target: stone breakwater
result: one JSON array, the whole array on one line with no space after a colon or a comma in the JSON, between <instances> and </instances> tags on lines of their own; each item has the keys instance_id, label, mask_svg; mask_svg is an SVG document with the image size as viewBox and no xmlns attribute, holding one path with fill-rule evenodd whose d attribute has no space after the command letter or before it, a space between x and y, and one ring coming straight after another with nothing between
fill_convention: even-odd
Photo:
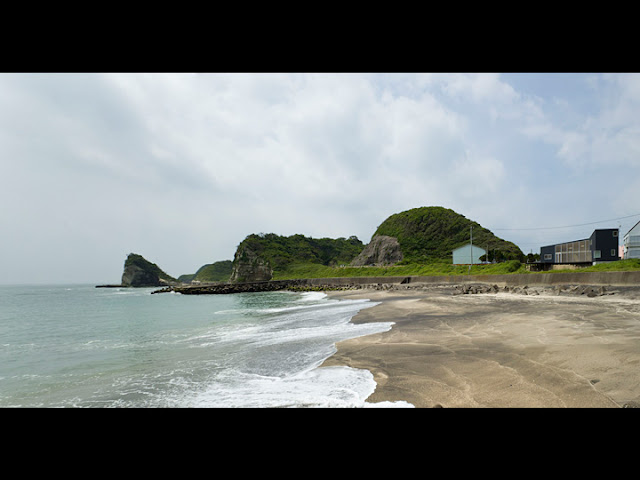
<instances>
[{"instance_id":1,"label":"stone breakwater","mask_svg":"<svg viewBox=\"0 0 640 480\"><path fill-rule=\"evenodd\" d=\"M260 282L234 283L226 283L201 285L170 286L151 292L152 294L174 292L189 295L222 294L242 293L251 292L264 292L284 290L295 291L312 291L343 290L357 287L354 285L337 285L329 283L316 284L316 283L311 284L308 279L300 279L298 280L264 281Z\"/></svg>"},{"instance_id":2,"label":"stone breakwater","mask_svg":"<svg viewBox=\"0 0 640 480\"><path fill-rule=\"evenodd\" d=\"M174 292L189 295L218 294L226 294L252 292L261 292L285 290L294 291L334 291L370 288L381 290L392 288L395 284L402 285L410 283L411 277L351 277L349 278L304 279L267 281L239 283L219 283L213 284L170 286L151 292L153 294Z\"/></svg>"},{"instance_id":3,"label":"stone breakwater","mask_svg":"<svg viewBox=\"0 0 640 480\"><path fill-rule=\"evenodd\" d=\"M455 294L511 292L525 295L548 294L562 295L567 294L576 294L590 297L612 294L609 287L618 286L640 287L640 272L628 272L565 273L541 274L431 276L345 277L265 281L240 283L223 283L196 285L171 285L153 292L158 293L173 292L190 295L243 293L285 290L298 291L321 291L350 290L362 288L380 290L406 290L439 288Z\"/></svg>"},{"instance_id":4,"label":"stone breakwater","mask_svg":"<svg viewBox=\"0 0 640 480\"><path fill-rule=\"evenodd\" d=\"M152 294L173 292L190 295L224 294L277 291L285 290L292 291L333 291L367 289L382 291L413 291L438 289L441 293L454 295L507 293L525 295L583 295L590 297L616 294L611 289L601 285L554 285L544 286L538 285L510 286L506 285L501 287L496 284L472 283L451 284L447 283L413 282L408 277L400 282L365 282L361 280L357 282L345 282L343 278L338 282L325 281L319 282L314 279L305 279L238 283L224 283L201 285L170 286L151 292Z\"/></svg>"}]
</instances>

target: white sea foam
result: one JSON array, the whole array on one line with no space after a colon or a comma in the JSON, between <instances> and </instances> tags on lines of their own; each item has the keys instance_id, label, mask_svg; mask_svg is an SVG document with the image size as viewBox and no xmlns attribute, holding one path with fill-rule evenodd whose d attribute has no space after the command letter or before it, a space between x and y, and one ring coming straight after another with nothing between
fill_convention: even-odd
<instances>
[{"instance_id":1,"label":"white sea foam","mask_svg":"<svg viewBox=\"0 0 640 480\"><path fill-rule=\"evenodd\" d=\"M325 359L336 352L335 343L350 338L388 331L394 323L390 322L355 324L349 321L359 311L379 304L365 300L325 300L325 294L302 298L303 305L251 310L261 316L259 320L215 328L190 339L195 345L210 348L217 352L227 351L225 368L196 392L169 400L178 406L202 407L413 407L405 402L386 402L379 404L365 402L377 387L372 374L367 370L344 367L319 367Z\"/></svg>"},{"instance_id":2,"label":"white sea foam","mask_svg":"<svg viewBox=\"0 0 640 480\"><path fill-rule=\"evenodd\" d=\"M357 299L355 300L328 300L321 303L305 304L292 306L268 308L255 310L259 313L274 313L293 312L305 310L313 310L336 307L337 304L345 307L353 305L358 305L371 302L367 299ZM370 305L373 306L379 304L379 302ZM313 300L306 300L310 302Z\"/></svg>"},{"instance_id":3,"label":"white sea foam","mask_svg":"<svg viewBox=\"0 0 640 480\"><path fill-rule=\"evenodd\" d=\"M256 408L279 407L344 408L382 407L414 407L406 402L367 403L366 399L375 391L376 384L371 373L367 370L336 366L311 369L285 378L245 374L241 372L234 372L233 376L225 380L210 384L207 388L193 396L176 401L177 405L185 407L235 407Z\"/></svg>"},{"instance_id":4,"label":"white sea foam","mask_svg":"<svg viewBox=\"0 0 640 480\"><path fill-rule=\"evenodd\" d=\"M247 314L255 312L255 309L245 308L240 308L236 309L232 309L218 310L212 313L215 315L219 315L240 314Z\"/></svg>"},{"instance_id":5,"label":"white sea foam","mask_svg":"<svg viewBox=\"0 0 640 480\"><path fill-rule=\"evenodd\" d=\"M327 297L326 293L322 292L303 292L301 298L297 301L300 302L308 302L317 301L323 299Z\"/></svg>"}]
</instances>

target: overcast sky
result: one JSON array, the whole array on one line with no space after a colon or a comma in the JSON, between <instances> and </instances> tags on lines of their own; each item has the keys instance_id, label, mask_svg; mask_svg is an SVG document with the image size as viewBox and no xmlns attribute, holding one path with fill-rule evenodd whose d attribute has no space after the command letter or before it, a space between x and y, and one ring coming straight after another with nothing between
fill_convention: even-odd
<instances>
[{"instance_id":1,"label":"overcast sky","mask_svg":"<svg viewBox=\"0 0 640 480\"><path fill-rule=\"evenodd\" d=\"M264 73L204 74L68 73L26 74L0 73L0 283L119 283L127 253L139 253L174 276L194 272L203 264L233 258L237 245L250 233L302 234L313 238L356 236L367 244L377 227L391 214L422 206L448 207L520 246L525 253L538 253L541 245L589 237L595 228L621 227L621 236L640 219L640 74L563 73L508 74L382 73Z\"/></svg>"}]
</instances>

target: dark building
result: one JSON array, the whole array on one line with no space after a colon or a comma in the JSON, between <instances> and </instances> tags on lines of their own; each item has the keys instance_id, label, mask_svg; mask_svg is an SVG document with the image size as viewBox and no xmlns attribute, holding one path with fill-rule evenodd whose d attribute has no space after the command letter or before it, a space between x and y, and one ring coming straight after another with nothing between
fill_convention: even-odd
<instances>
[{"instance_id":1,"label":"dark building","mask_svg":"<svg viewBox=\"0 0 640 480\"><path fill-rule=\"evenodd\" d=\"M594 263L619 260L618 239L618 229L598 229L593 232L590 238L558 244L541 247L540 258L540 263L561 264L573 264Z\"/></svg>"}]
</instances>

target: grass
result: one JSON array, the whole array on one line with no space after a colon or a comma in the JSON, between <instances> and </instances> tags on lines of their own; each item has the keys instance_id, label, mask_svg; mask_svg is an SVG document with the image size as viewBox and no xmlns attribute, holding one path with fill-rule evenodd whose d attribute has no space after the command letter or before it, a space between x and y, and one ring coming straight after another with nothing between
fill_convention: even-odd
<instances>
[{"instance_id":1,"label":"grass","mask_svg":"<svg viewBox=\"0 0 640 480\"><path fill-rule=\"evenodd\" d=\"M299 264L289 265L286 270L274 272L273 280L284 280L302 278L319 278L376 276L438 276L465 275L469 274L469 265L454 265L444 262L428 264L420 264L400 265L385 267L332 267L316 264ZM471 275L525 274L572 272L625 271L640 271L640 259L630 259L604 263L575 270L564 269L541 272L529 272L524 265L517 261L510 261L493 264L473 265L471 269Z\"/></svg>"},{"instance_id":2,"label":"grass","mask_svg":"<svg viewBox=\"0 0 640 480\"><path fill-rule=\"evenodd\" d=\"M273 280L280 280L302 278L322 278L345 277L378 276L438 276L461 275L469 274L469 265L455 265L444 263L399 265L386 267L354 267L350 266L340 267L332 267L315 264L297 264L288 266L287 270L274 272ZM472 275L516 273L527 273L524 265L517 261L510 261L502 263L472 266L471 271Z\"/></svg>"},{"instance_id":3,"label":"grass","mask_svg":"<svg viewBox=\"0 0 640 480\"><path fill-rule=\"evenodd\" d=\"M626 260L622 260L603 263L582 268L575 270L564 269L549 271L552 272L560 272L575 271L579 272L622 271L636 271L640 270L640 259L628 259Z\"/></svg>"}]
</instances>

